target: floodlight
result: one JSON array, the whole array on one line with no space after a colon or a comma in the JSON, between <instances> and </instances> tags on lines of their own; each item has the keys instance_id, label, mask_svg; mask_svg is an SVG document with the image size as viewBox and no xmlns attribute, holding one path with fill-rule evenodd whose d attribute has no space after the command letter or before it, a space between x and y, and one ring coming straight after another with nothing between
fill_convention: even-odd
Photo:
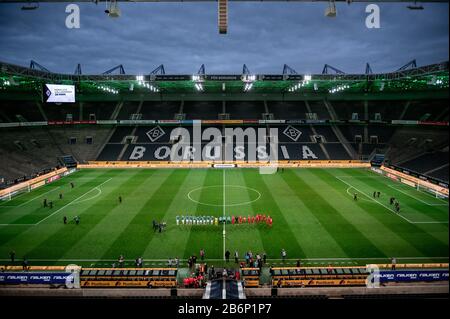
<instances>
[{"instance_id":1,"label":"floodlight","mask_svg":"<svg viewBox=\"0 0 450 319\"><path fill-rule=\"evenodd\" d=\"M198 91L203 91L203 86L199 83L195 83L195 87L197 90Z\"/></svg>"},{"instance_id":2,"label":"floodlight","mask_svg":"<svg viewBox=\"0 0 450 319\"><path fill-rule=\"evenodd\" d=\"M105 11L106 15L107 13L109 17L115 18L120 17L121 13L121 11L118 6L117 0L111 0L108 6L108 1L105 2L107 6L107 8Z\"/></svg>"},{"instance_id":3,"label":"floodlight","mask_svg":"<svg viewBox=\"0 0 450 319\"><path fill-rule=\"evenodd\" d=\"M337 13L337 12L335 4L335 0L329 0L329 4L327 8L325 10L325 16L330 17L336 17Z\"/></svg>"},{"instance_id":4,"label":"floodlight","mask_svg":"<svg viewBox=\"0 0 450 319\"><path fill-rule=\"evenodd\" d=\"M253 82L248 82L250 83L246 83L244 89L245 92L247 92L251 90L253 86Z\"/></svg>"}]
</instances>

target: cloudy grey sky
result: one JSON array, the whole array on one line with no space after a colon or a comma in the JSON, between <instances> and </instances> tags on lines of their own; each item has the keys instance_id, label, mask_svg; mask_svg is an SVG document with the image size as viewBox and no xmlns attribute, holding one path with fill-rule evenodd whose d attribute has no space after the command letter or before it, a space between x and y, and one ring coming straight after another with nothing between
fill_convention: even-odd
<instances>
[{"instance_id":1,"label":"cloudy grey sky","mask_svg":"<svg viewBox=\"0 0 450 319\"><path fill-rule=\"evenodd\" d=\"M284 62L301 73L320 73L324 64L328 63L348 73L363 73L366 61L370 63L374 72L392 71L416 57L419 66L449 60L449 27L448 4L424 4L425 11L408 10L405 4L381 4L381 29L369 29L365 27L365 4L337 4L338 14L336 18L328 18L324 16L325 3L229 3L229 29L227 35L218 35L216 3L141 3L121 4L122 16L116 19L110 18L104 14L105 4L81 3L81 29L69 29L65 28L65 4L41 4L38 10L21 12L19 4L0 4L0 61L27 66L32 58L54 72L73 73L77 63L81 63L84 75L100 73L118 64L123 64L128 74L147 74L161 63L165 65L167 74L194 74L203 62L208 73L240 73L245 62L252 73L281 73Z\"/></svg>"}]
</instances>

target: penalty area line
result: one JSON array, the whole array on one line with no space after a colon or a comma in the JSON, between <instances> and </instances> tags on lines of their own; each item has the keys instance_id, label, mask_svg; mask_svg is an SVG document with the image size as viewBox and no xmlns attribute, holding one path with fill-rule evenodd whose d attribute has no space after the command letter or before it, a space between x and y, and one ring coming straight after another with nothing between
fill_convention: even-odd
<instances>
[{"instance_id":1,"label":"penalty area line","mask_svg":"<svg viewBox=\"0 0 450 319\"><path fill-rule=\"evenodd\" d=\"M21 204L17 205L0 205L0 208L17 208L25 205L30 202L34 201L34 200L43 196L60 188L62 186L58 186L58 187L52 189L46 192L31 199ZM16 197L11 200L13 200L17 199L17 197Z\"/></svg>"},{"instance_id":2,"label":"penalty area line","mask_svg":"<svg viewBox=\"0 0 450 319\"><path fill-rule=\"evenodd\" d=\"M95 187L84 193L84 194L73 200L59 209L55 211L55 212L44 218L35 224L33 225L38 225L49 218L53 216L65 208L74 203L77 203L77 201L95 189L103 185L111 180L113 178L109 178L109 179L105 181L99 185Z\"/></svg>"},{"instance_id":3,"label":"penalty area line","mask_svg":"<svg viewBox=\"0 0 450 319\"><path fill-rule=\"evenodd\" d=\"M351 187L359 192L371 200L377 203L391 212L395 215L400 217L404 219L406 221L412 224L415 223L402 215L397 213L390 208L386 206L380 202L374 199L365 193L360 190L349 183L338 177L335 177L339 180L344 183L348 186Z\"/></svg>"},{"instance_id":4,"label":"penalty area line","mask_svg":"<svg viewBox=\"0 0 450 319\"><path fill-rule=\"evenodd\" d=\"M447 224L450 222L446 221L412 221L407 218L399 213L396 212L387 206L373 198L367 194L363 192L349 183L345 181L338 177L335 177L339 180L344 183L348 186L356 190L371 200L377 203L391 212L395 215L400 217L406 221L412 224Z\"/></svg>"},{"instance_id":5,"label":"penalty area line","mask_svg":"<svg viewBox=\"0 0 450 319\"><path fill-rule=\"evenodd\" d=\"M34 201L34 200L43 196L54 191L59 189L62 186L59 186L55 188L42 194L35 197L26 202L23 203L17 206L18 207L20 207L27 204L28 203Z\"/></svg>"},{"instance_id":6,"label":"penalty area line","mask_svg":"<svg viewBox=\"0 0 450 319\"><path fill-rule=\"evenodd\" d=\"M422 203L428 206L448 206L448 204L439 204L429 203L418 198L417 198L413 195L409 194L405 191L402 191L400 188L393 185L387 185L391 188L399 192L404 194L405 195ZM418 190L413 189L416 191Z\"/></svg>"}]
</instances>

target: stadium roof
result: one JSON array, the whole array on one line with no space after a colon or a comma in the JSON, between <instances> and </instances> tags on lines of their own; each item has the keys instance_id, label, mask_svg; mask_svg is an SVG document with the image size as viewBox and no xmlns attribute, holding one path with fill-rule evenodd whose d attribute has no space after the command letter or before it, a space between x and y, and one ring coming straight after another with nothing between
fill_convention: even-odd
<instances>
[{"instance_id":1,"label":"stadium roof","mask_svg":"<svg viewBox=\"0 0 450 319\"><path fill-rule=\"evenodd\" d=\"M282 74L251 74L248 68L244 65L242 74L218 75L206 74L204 65L194 75L170 75L164 74L164 67L160 66L150 74L144 75L126 75L123 66L118 66L100 75L81 75L81 66L77 66L78 74L63 74L51 72L37 63L32 61L30 68L0 62L0 98L16 94L41 94L44 84L63 84L76 85L78 95L91 96L117 95L123 97L139 94L161 96L171 94L191 94L195 95L206 94L281 94L285 96L316 95L337 95L348 94L387 93L428 92L445 91L448 97L449 77L449 62L446 62L419 67L412 61L394 72L374 74L369 72L371 66L367 65L366 74L347 74L326 64L322 74L299 74L286 65ZM110 74L117 69L121 74Z\"/></svg>"}]
</instances>

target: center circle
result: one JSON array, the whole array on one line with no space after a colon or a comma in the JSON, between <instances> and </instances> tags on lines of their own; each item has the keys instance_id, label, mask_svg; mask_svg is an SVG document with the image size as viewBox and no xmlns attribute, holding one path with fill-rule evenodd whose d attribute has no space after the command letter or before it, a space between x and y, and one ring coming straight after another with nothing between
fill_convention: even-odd
<instances>
[{"instance_id":1,"label":"center circle","mask_svg":"<svg viewBox=\"0 0 450 319\"><path fill-rule=\"evenodd\" d=\"M195 203L208 206L221 207L229 207L245 205L253 203L261 198L261 194L258 190L248 187L236 185L215 185L211 186L204 186L193 189L187 195L188 198ZM223 200L225 195L225 201Z\"/></svg>"}]
</instances>

